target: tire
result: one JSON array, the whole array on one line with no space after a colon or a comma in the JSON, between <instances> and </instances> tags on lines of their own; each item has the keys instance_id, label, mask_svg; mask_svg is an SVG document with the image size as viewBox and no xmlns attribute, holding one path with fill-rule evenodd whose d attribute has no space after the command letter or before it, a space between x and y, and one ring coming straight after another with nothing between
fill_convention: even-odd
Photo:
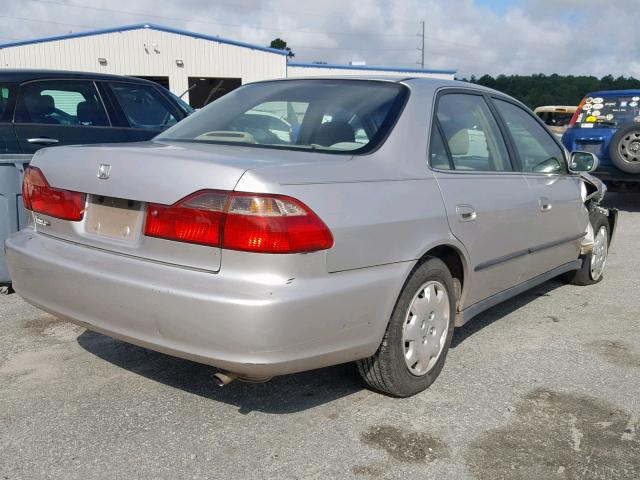
<instances>
[{"instance_id":1,"label":"tire","mask_svg":"<svg viewBox=\"0 0 640 480\"><path fill-rule=\"evenodd\" d=\"M8 295L14 292L10 284L8 285L0 285L0 295Z\"/></svg>"},{"instance_id":2,"label":"tire","mask_svg":"<svg viewBox=\"0 0 640 480\"><path fill-rule=\"evenodd\" d=\"M442 370L451 341L455 324L456 302L454 283L450 272L444 262L435 258L429 258L417 267L406 282L396 303L381 344L374 356L357 361L359 372L367 384L374 389L396 397L407 397L423 391L434 382Z\"/></svg>"},{"instance_id":3,"label":"tire","mask_svg":"<svg viewBox=\"0 0 640 480\"><path fill-rule=\"evenodd\" d=\"M632 174L640 174L640 124L634 123L622 126L611 139L609 147L609 156L616 167L621 171Z\"/></svg>"},{"instance_id":4,"label":"tire","mask_svg":"<svg viewBox=\"0 0 640 480\"><path fill-rule=\"evenodd\" d=\"M604 270L606 263L611 236L610 233L610 228L607 216L597 211L592 211L590 214L590 221L593 228L595 241L594 250L586 255L582 256L583 262L582 267L578 270L565 274L564 281L571 284L583 286L596 284L601 281L604 276ZM602 257L604 255L602 262L601 268L592 268L597 262L598 257ZM604 239L602 244L598 244L598 235L604 235Z\"/></svg>"}]
</instances>

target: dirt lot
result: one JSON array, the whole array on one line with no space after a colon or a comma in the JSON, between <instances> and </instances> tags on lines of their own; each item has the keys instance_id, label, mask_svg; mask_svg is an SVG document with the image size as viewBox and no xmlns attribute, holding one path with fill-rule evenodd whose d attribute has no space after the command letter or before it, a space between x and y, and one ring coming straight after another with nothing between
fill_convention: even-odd
<instances>
[{"instance_id":1,"label":"dirt lot","mask_svg":"<svg viewBox=\"0 0 640 480\"><path fill-rule=\"evenodd\" d=\"M605 280L595 287L573 287L551 282L485 313L457 332L443 375L428 391L409 399L396 400L367 390L349 365L275 379L267 384L234 383L221 390L213 385L211 368L135 347L60 321L26 304L16 295L0 298L0 479L177 478L303 478L608 479L639 479L640 473L640 296L636 293L640 280L640 195L610 195L609 202L622 209L620 227L612 249Z\"/></svg>"}]
</instances>

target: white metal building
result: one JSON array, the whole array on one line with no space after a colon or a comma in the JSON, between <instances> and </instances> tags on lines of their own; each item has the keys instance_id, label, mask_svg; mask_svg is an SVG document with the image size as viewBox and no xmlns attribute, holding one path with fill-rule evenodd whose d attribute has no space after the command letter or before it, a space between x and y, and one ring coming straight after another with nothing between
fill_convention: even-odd
<instances>
[{"instance_id":1,"label":"white metal building","mask_svg":"<svg viewBox=\"0 0 640 480\"><path fill-rule=\"evenodd\" d=\"M287 64L287 52L214 36L191 32L153 24L137 24L115 28L75 33L58 36L0 44L0 67L64 70L107 73L140 77L155 81L170 89L175 95L182 95L193 107L199 107L245 83L273 78L339 75L400 75L445 78L453 78L454 71L409 69L380 67L293 63Z\"/></svg>"}]
</instances>

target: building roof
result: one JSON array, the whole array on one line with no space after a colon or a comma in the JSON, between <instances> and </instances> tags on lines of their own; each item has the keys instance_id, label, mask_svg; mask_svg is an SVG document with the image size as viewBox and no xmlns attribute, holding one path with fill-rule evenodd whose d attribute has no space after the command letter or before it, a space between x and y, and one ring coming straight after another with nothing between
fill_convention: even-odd
<instances>
[{"instance_id":1,"label":"building roof","mask_svg":"<svg viewBox=\"0 0 640 480\"><path fill-rule=\"evenodd\" d=\"M4 43L0 43L0 49L62 40L92 36L134 30L147 29L176 34L215 42L225 44L282 55L288 55L287 51L270 48L215 36L198 33L150 23L136 24L112 28L94 30L55 36L19 41Z\"/></svg>"},{"instance_id":2,"label":"building roof","mask_svg":"<svg viewBox=\"0 0 640 480\"><path fill-rule=\"evenodd\" d=\"M374 71L389 72L414 73L435 74L455 74L457 70L446 70L424 69L397 67L369 66L367 65L355 65L308 63L288 62L288 66L292 67L311 68L339 69L350 70Z\"/></svg>"}]
</instances>

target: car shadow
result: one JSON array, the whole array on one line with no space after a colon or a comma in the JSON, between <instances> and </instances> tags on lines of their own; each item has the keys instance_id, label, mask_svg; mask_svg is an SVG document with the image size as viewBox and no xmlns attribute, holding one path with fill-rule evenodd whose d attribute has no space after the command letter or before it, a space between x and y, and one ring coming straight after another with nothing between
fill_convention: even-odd
<instances>
[{"instance_id":1,"label":"car shadow","mask_svg":"<svg viewBox=\"0 0 640 480\"><path fill-rule=\"evenodd\" d=\"M274 414L284 414L300 412L328 403L363 390L365 386L358 374L354 364L347 364L300 373L277 377L266 383L248 383L236 381L222 388L215 385L213 376L218 370L213 367L174 357L140 347L87 330L77 337L78 344L88 352L114 365L159 383L216 401L235 406L240 414L247 414L253 411Z\"/></svg>"},{"instance_id":2,"label":"car shadow","mask_svg":"<svg viewBox=\"0 0 640 480\"><path fill-rule=\"evenodd\" d=\"M549 296L552 291L566 284L557 280L551 280L497 305L479 314L463 326L455 329L451 345L451 348L455 348L472 335L506 316L542 296Z\"/></svg>"},{"instance_id":3,"label":"car shadow","mask_svg":"<svg viewBox=\"0 0 640 480\"><path fill-rule=\"evenodd\" d=\"M247 414L254 411L273 414L284 414L300 412L323 405L358 392L366 388L353 363L273 378L270 382L256 384L236 381L222 388L215 385L213 375L217 371L214 367L167 355L134 345L94 332L87 330L77 337L78 344L88 352L116 366L147 378L153 381L212 400L235 406L240 414ZM464 326L456 329L450 348L455 348L475 333L541 296L546 296L564 283L552 280L486 311L480 314Z\"/></svg>"},{"instance_id":4,"label":"car shadow","mask_svg":"<svg viewBox=\"0 0 640 480\"><path fill-rule=\"evenodd\" d=\"M636 192L621 193L617 192L607 192L603 201L603 206L610 208L616 208L622 211L635 213L640 212L640 193Z\"/></svg>"}]
</instances>

